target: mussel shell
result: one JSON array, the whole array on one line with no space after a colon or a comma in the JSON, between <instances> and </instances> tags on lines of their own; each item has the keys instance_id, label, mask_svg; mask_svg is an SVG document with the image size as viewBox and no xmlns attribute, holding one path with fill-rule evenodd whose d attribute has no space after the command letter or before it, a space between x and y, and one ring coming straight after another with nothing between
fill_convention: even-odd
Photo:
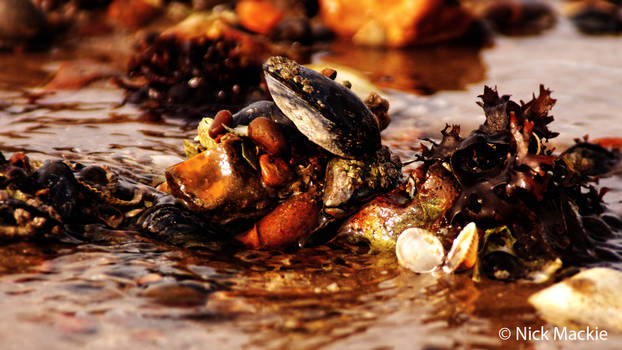
<instances>
[{"instance_id":1,"label":"mussel shell","mask_svg":"<svg viewBox=\"0 0 622 350\"><path fill-rule=\"evenodd\" d=\"M278 107L296 126L298 130L313 142L335 155L346 158L359 158L363 156L373 154L380 146L380 134L377 122L373 114L355 94L345 87L317 72L302 66L287 58L275 56L268 59L264 66L264 70L269 91Z\"/></svg>"},{"instance_id":2,"label":"mussel shell","mask_svg":"<svg viewBox=\"0 0 622 350\"><path fill-rule=\"evenodd\" d=\"M295 127L291 121L286 117L283 114L275 104L273 101L262 100L250 104L247 106L241 109L233 115L233 126L242 125L248 125L255 119L259 117L266 117L281 125Z\"/></svg>"}]
</instances>

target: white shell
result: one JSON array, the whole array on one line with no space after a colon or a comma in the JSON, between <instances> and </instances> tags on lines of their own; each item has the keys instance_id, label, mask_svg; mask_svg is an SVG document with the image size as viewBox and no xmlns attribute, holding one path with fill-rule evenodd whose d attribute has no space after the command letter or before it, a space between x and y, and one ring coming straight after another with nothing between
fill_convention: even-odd
<instances>
[{"instance_id":1,"label":"white shell","mask_svg":"<svg viewBox=\"0 0 622 350\"><path fill-rule=\"evenodd\" d=\"M403 266L417 273L428 273L434 271L442 264L445 255L443 246L437 237L427 230L419 228L410 228L403 231L398 238L396 244L396 253L399 263Z\"/></svg>"},{"instance_id":2,"label":"white shell","mask_svg":"<svg viewBox=\"0 0 622 350\"><path fill-rule=\"evenodd\" d=\"M445 272L450 273L462 268L467 269L473 267L474 264L477 258L477 252L479 240L476 224L472 222L463 228L459 235L454 240L451 248L447 256L446 265L442 268Z\"/></svg>"}]
</instances>

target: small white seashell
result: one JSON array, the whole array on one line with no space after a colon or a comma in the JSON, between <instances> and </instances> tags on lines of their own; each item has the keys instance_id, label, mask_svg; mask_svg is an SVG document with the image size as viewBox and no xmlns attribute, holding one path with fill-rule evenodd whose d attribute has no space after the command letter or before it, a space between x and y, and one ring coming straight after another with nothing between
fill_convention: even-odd
<instances>
[{"instance_id":1,"label":"small white seashell","mask_svg":"<svg viewBox=\"0 0 622 350\"><path fill-rule=\"evenodd\" d=\"M396 253L399 263L403 266L417 273L428 273L437 269L442 263L445 255L443 246L437 237L427 230L419 228L411 228L403 231L398 238L396 244Z\"/></svg>"},{"instance_id":2,"label":"small white seashell","mask_svg":"<svg viewBox=\"0 0 622 350\"><path fill-rule=\"evenodd\" d=\"M471 222L463 228L459 235L454 240L451 248L447 256L446 262L443 270L448 273L472 268L475 264L477 260L477 255L479 240L479 236L477 232L477 228L475 223Z\"/></svg>"}]
</instances>

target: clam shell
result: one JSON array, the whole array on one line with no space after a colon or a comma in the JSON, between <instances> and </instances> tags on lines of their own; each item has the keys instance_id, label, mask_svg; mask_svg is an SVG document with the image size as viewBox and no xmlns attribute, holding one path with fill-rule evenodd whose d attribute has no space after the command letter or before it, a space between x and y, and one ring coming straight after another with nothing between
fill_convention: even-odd
<instances>
[{"instance_id":1,"label":"clam shell","mask_svg":"<svg viewBox=\"0 0 622 350\"><path fill-rule=\"evenodd\" d=\"M371 155L380 148L380 133L376 119L370 110L354 93L342 85L333 81L320 73L300 65L293 61L283 57L271 57L264 65L264 69L267 85L274 101L279 108L295 125L298 130L310 140L335 155L346 158L360 158L367 155Z\"/></svg>"},{"instance_id":2,"label":"clam shell","mask_svg":"<svg viewBox=\"0 0 622 350\"><path fill-rule=\"evenodd\" d=\"M445 255L443 247L439 239L427 230L419 228L410 228L403 231L398 238L396 244L396 255L399 263L403 266L417 273L428 273L434 271L442 264Z\"/></svg>"},{"instance_id":3,"label":"clam shell","mask_svg":"<svg viewBox=\"0 0 622 350\"><path fill-rule=\"evenodd\" d=\"M477 255L479 240L479 236L477 233L477 228L476 223L472 222L465 226L453 242L452 246L447 256L447 259L443 270L448 273L472 268L475 264L477 260Z\"/></svg>"}]
</instances>

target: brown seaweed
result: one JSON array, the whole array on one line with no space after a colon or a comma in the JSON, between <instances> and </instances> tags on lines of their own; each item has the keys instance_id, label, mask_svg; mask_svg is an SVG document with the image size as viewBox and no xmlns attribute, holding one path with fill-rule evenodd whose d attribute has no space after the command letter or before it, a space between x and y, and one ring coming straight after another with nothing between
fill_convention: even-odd
<instances>
[{"instance_id":1,"label":"brown seaweed","mask_svg":"<svg viewBox=\"0 0 622 350\"><path fill-rule=\"evenodd\" d=\"M606 209L602 200L603 191L598 191L592 183L597 175L602 175L620 160L620 154L586 142L580 142L557 156L547 142L559 134L549 130L548 126L554 119L549 113L556 100L551 98L551 91L541 85L539 95L526 102L515 103L506 95L500 96L496 90L486 87L479 104L484 110L486 118L484 124L463 139L459 134L460 128L456 126L444 128L442 142L424 148L421 157L426 170L439 163L449 166L453 177L460 186L460 194L447 214L447 222L457 227L463 227L473 220L484 230L499 230L502 226L507 228L514 241L511 248L515 256L501 256L499 251L481 263L512 265L509 275L515 276L524 273L516 264L544 260L549 261L558 257L566 264L586 263L602 259L592 237L591 227L597 227L605 231L614 231L601 218ZM508 260L519 260L512 264Z\"/></svg>"}]
</instances>

